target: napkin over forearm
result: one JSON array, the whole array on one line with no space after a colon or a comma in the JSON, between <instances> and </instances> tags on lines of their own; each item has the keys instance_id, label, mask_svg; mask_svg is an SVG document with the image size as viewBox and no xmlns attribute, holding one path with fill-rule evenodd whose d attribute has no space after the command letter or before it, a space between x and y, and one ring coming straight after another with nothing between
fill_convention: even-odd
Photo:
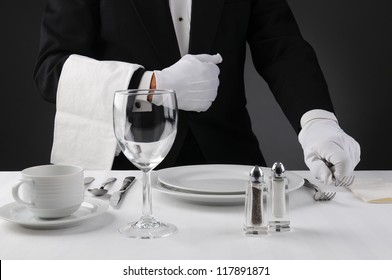
<instances>
[{"instance_id":1,"label":"napkin over forearm","mask_svg":"<svg viewBox=\"0 0 392 280\"><path fill-rule=\"evenodd\" d=\"M57 93L57 100L53 144L51 156L51 162L55 164L70 164L82 166L86 169L111 169L116 150L117 144L113 128L113 99L115 91L127 89L133 73L142 66L139 65L115 61L99 61L79 55L71 55L64 64L60 78Z\"/></svg>"}]
</instances>

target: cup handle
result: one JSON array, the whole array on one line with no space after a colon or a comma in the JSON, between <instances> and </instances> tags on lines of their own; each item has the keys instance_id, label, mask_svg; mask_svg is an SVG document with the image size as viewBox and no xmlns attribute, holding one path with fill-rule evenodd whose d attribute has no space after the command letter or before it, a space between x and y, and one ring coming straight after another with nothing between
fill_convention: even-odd
<instances>
[{"instance_id":1,"label":"cup handle","mask_svg":"<svg viewBox=\"0 0 392 280\"><path fill-rule=\"evenodd\" d=\"M12 190L12 194L16 202L17 202L24 205L29 206L34 206L34 203L32 202L27 202L21 199L19 195L19 190L22 185L23 184L27 184L31 185L33 184L33 180L29 179L20 179L18 183L14 186L13 186Z\"/></svg>"}]
</instances>

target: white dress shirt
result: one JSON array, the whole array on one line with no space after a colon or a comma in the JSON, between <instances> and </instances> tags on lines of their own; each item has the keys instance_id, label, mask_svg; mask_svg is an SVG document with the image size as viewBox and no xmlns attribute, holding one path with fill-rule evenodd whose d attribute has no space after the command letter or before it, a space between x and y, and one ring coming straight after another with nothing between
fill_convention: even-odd
<instances>
[{"instance_id":1,"label":"white dress shirt","mask_svg":"<svg viewBox=\"0 0 392 280\"><path fill-rule=\"evenodd\" d=\"M191 10L192 0L169 0L169 4L171 12L173 22L181 55L183 56L188 53L189 43L190 24L191 16Z\"/></svg>"}]
</instances>

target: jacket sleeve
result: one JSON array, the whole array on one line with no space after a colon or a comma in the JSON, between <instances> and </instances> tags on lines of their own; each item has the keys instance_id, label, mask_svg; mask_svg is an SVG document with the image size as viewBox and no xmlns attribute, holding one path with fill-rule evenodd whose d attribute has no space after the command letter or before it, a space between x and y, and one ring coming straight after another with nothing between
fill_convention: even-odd
<instances>
[{"instance_id":1,"label":"jacket sleeve","mask_svg":"<svg viewBox=\"0 0 392 280\"><path fill-rule=\"evenodd\" d=\"M78 54L90 57L95 57L94 52L98 51L93 47L97 40L98 8L98 1L88 0L69 0L65 1L59 0L49 0L45 9L42 21L38 56L34 72L34 79L36 87L45 100L56 103L56 94L58 82L61 72L64 63L71 54Z\"/></svg>"},{"instance_id":2,"label":"jacket sleeve","mask_svg":"<svg viewBox=\"0 0 392 280\"><path fill-rule=\"evenodd\" d=\"M295 130L299 133L300 127L300 120L303 114L308 111L314 109L322 109L333 112L333 106L329 94L328 88L315 53L313 49L303 38L293 15L286 0L252 0L252 13L249 25L248 40L251 51L254 64L257 71L266 81L280 106Z\"/></svg>"},{"instance_id":3,"label":"jacket sleeve","mask_svg":"<svg viewBox=\"0 0 392 280\"><path fill-rule=\"evenodd\" d=\"M34 79L36 87L41 96L49 102L56 103L58 83L65 62L71 54L75 54L96 59L99 59L101 51L101 45L99 33L100 15L99 1L93 0L49 0L45 9L42 21L41 30L39 51L37 60L34 71ZM137 88L145 69L141 67L135 73L130 80L129 87Z\"/></svg>"}]
</instances>

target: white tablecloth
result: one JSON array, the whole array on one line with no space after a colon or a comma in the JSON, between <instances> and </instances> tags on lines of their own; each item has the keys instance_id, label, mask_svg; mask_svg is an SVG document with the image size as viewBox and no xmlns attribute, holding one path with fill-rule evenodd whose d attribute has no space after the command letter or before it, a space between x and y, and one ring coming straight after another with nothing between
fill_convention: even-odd
<instances>
[{"instance_id":1,"label":"white tablecloth","mask_svg":"<svg viewBox=\"0 0 392 280\"><path fill-rule=\"evenodd\" d=\"M306 188L301 188L291 193L290 213L292 226L292 232L275 233L257 237L251 237L243 235L244 206L207 206L192 204L177 200L167 195L153 191L153 211L157 219L175 224L179 230L175 235L161 239L145 240L127 238L117 233L117 228L130 221L137 220L141 213L141 173L137 171L86 171L85 176L93 176L97 179L93 184L97 185L110 175L119 178L108 193L118 190L125 176L136 175L138 179L125 198L120 209L109 208L104 214L71 228L50 230L38 230L28 229L4 220L0 219L0 259L89 259L93 260L104 259L181 259L185 260L196 259L300 259L304 260L313 259L319 260L324 259L392 259L392 204L369 204L355 197L348 189L320 186L326 190L337 191L336 197L331 202L315 202L312 198L313 191ZM12 185L20 176L20 172L0 172L0 207L13 201L11 190ZM355 176L366 178L379 178L392 179L392 171L358 171ZM293 171L300 175L310 179L309 171Z\"/></svg>"}]
</instances>

